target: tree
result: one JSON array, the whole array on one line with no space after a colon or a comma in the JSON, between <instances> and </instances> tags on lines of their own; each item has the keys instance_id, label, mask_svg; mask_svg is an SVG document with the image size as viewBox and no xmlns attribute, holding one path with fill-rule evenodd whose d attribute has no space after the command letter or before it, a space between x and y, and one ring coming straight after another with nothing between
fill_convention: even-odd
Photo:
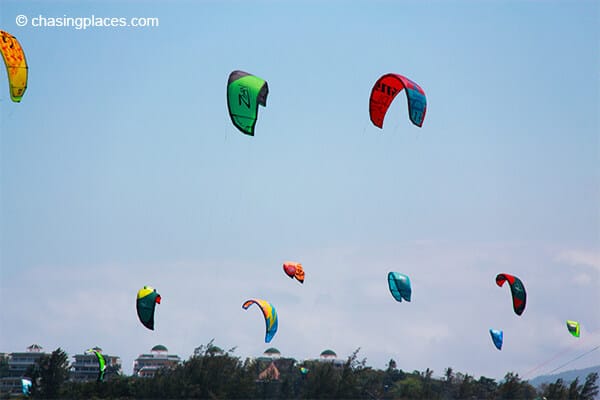
<instances>
[{"instance_id":1,"label":"tree","mask_svg":"<svg viewBox=\"0 0 600 400\"><path fill-rule=\"evenodd\" d=\"M598 377L598 372L594 372L587 375L585 382L579 394L579 399L584 400L593 400L597 396L599 392L599 388L597 383Z\"/></svg>"},{"instance_id":2,"label":"tree","mask_svg":"<svg viewBox=\"0 0 600 400\"><path fill-rule=\"evenodd\" d=\"M474 396L478 399L489 399L493 398L498 386L494 379L489 378L481 376L477 382L475 387L475 391Z\"/></svg>"},{"instance_id":3,"label":"tree","mask_svg":"<svg viewBox=\"0 0 600 400\"><path fill-rule=\"evenodd\" d=\"M563 380L559 378L555 382L548 385L543 392L543 396L550 399L563 400L567 400L568 396L568 392Z\"/></svg>"},{"instance_id":4,"label":"tree","mask_svg":"<svg viewBox=\"0 0 600 400\"><path fill-rule=\"evenodd\" d=\"M474 395L475 389L475 384L474 377L468 374L464 374L458 373L456 379L458 382L458 399L465 399L470 398Z\"/></svg>"},{"instance_id":5,"label":"tree","mask_svg":"<svg viewBox=\"0 0 600 400\"><path fill-rule=\"evenodd\" d=\"M69 372L69 367L68 356L66 352L59 347L49 355L44 355L38 359L37 363L28 369L27 374L32 377L34 383L33 396L50 399L59 397L62 385L67 380Z\"/></svg>"},{"instance_id":6,"label":"tree","mask_svg":"<svg viewBox=\"0 0 600 400\"><path fill-rule=\"evenodd\" d=\"M505 376L503 382L498 386L497 394L500 399L534 399L536 396L536 389L527 382L522 381L518 375L511 372L508 372Z\"/></svg>"},{"instance_id":7,"label":"tree","mask_svg":"<svg viewBox=\"0 0 600 400\"><path fill-rule=\"evenodd\" d=\"M9 376L8 357L0 356L0 378Z\"/></svg>"},{"instance_id":8,"label":"tree","mask_svg":"<svg viewBox=\"0 0 600 400\"><path fill-rule=\"evenodd\" d=\"M582 387L579 384L579 379L577 376L576 379L572 381L570 385L568 390L567 397L570 400L578 400L579 396L579 391Z\"/></svg>"}]
</instances>

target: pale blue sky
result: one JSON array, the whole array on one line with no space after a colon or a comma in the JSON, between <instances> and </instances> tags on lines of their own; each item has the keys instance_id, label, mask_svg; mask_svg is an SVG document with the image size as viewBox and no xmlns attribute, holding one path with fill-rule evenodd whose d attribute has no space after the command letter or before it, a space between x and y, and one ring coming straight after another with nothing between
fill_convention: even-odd
<instances>
[{"instance_id":1,"label":"pale blue sky","mask_svg":"<svg viewBox=\"0 0 600 400\"><path fill-rule=\"evenodd\" d=\"M313 357L326 347L345 357L359 346L370 364L382 369L391 357L405 370L432 368L440 375L447 366L472 374L502 377L507 370L523 373L575 343L564 327L564 319L580 319L584 327L579 343L549 370L600 342L600 93L600 7L596 1L570 1L258 2L38 1L8 0L0 4L0 27L18 37L29 60L29 86L21 104L11 103L5 73L0 78L0 271L0 351L18 351L35 342L50 350L62 346L72 355L96 344L122 357L126 373L135 357L160 342L186 359L198 345L213 338L223 347L237 346L240 357L259 355L265 348L263 323L255 310L243 311L240 304L249 297L263 297L278 307L281 328L271 344L297 359ZM427 94L428 112L421 130L408 121L405 96L397 97L380 131L369 122L368 97L375 79L387 72L402 73L420 84ZM270 90L266 108L260 108L255 138L242 135L230 123L224 98L228 74L238 68L267 79ZM32 17L159 17L159 28L50 28L16 27L16 15ZM163 297L154 332L146 331L136 320L134 304L136 290L147 283L156 287ZM529 305L522 317L513 315L507 288L496 288L493 277L501 271L520 275L529 292ZM410 274L414 289L413 303L395 303L385 285L389 270ZM289 259L304 263L308 278L302 287L285 277L280 264ZM505 348L499 353L490 342L488 328L505 329ZM592 354L569 366L582 367L600 363L600 354Z\"/></svg>"}]
</instances>

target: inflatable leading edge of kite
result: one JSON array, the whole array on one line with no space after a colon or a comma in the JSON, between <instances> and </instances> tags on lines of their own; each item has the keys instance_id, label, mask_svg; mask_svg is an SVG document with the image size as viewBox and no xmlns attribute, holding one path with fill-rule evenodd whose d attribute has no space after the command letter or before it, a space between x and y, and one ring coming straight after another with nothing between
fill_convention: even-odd
<instances>
[{"instance_id":1,"label":"inflatable leading edge of kite","mask_svg":"<svg viewBox=\"0 0 600 400\"><path fill-rule=\"evenodd\" d=\"M243 310L247 310L252 304L256 304L261 310L263 314L265 321L266 327L265 340L266 344L270 342L276 333L278 328L278 319L276 311L272 304L264 300L258 299L251 299L244 302L242 306Z\"/></svg>"},{"instance_id":2,"label":"inflatable leading edge of kite","mask_svg":"<svg viewBox=\"0 0 600 400\"><path fill-rule=\"evenodd\" d=\"M427 109L427 104L425 92L419 85L408 78L391 72L380 77L376 82L372 89L369 104L369 112L372 123L376 126L382 129L385 116L391 104L398 93L404 89L406 93L408 104L409 117L412 123L418 127L422 127Z\"/></svg>"},{"instance_id":3,"label":"inflatable leading edge of kite","mask_svg":"<svg viewBox=\"0 0 600 400\"><path fill-rule=\"evenodd\" d=\"M266 101L268 93L268 86L266 81L260 78L243 71L235 70L229 76L227 86L227 104L230 117L234 125L243 133L247 135L254 136L254 130L258 114L258 105L266 106Z\"/></svg>"},{"instance_id":4,"label":"inflatable leading edge of kite","mask_svg":"<svg viewBox=\"0 0 600 400\"><path fill-rule=\"evenodd\" d=\"M520 316L524 311L526 304L526 292L523 284L521 280L515 276L505 273L501 273L496 276L496 283L500 288L507 281L508 281L512 295L513 307L515 313Z\"/></svg>"},{"instance_id":5,"label":"inflatable leading edge of kite","mask_svg":"<svg viewBox=\"0 0 600 400\"><path fill-rule=\"evenodd\" d=\"M10 95L13 102L20 102L24 94L27 87L28 73L28 68L24 52L19 42L14 36L7 32L0 30L0 52L4 60L8 76L8 80L10 88Z\"/></svg>"},{"instance_id":6,"label":"inflatable leading edge of kite","mask_svg":"<svg viewBox=\"0 0 600 400\"><path fill-rule=\"evenodd\" d=\"M136 308L138 317L141 323L147 328L154 331L154 316L156 304L160 304L161 300L161 296L157 293L155 289L149 286L145 286L138 291L137 295Z\"/></svg>"}]
</instances>

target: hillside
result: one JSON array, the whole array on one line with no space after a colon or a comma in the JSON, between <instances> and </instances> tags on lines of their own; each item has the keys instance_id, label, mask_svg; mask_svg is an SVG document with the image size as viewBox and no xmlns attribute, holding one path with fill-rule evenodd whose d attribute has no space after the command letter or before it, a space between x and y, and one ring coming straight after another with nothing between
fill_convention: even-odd
<instances>
[{"instance_id":1,"label":"hillside","mask_svg":"<svg viewBox=\"0 0 600 400\"><path fill-rule=\"evenodd\" d=\"M529 381L530 384L535 387L539 387L545 383L554 383L557 379L561 379L567 384L568 384L578 377L579 378L579 382L583 383L587 375L593 372L600 374L600 365L589 367L590 368L571 370L562 372L557 374L549 375L545 375L539 376Z\"/></svg>"}]
</instances>

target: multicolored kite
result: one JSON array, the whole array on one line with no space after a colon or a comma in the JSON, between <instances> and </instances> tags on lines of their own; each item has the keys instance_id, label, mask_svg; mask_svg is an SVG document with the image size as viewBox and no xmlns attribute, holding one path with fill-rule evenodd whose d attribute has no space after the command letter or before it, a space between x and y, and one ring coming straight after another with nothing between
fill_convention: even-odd
<instances>
[{"instance_id":1,"label":"multicolored kite","mask_svg":"<svg viewBox=\"0 0 600 400\"><path fill-rule=\"evenodd\" d=\"M278 319L276 311L272 304L264 300L258 299L251 299L244 302L242 306L243 310L247 310L252 304L256 304L261 310L265 319L266 329L265 342L269 343L277 332L278 324Z\"/></svg>"},{"instance_id":2,"label":"multicolored kite","mask_svg":"<svg viewBox=\"0 0 600 400\"><path fill-rule=\"evenodd\" d=\"M566 322L568 330L574 337L580 337L580 326L579 322L570 320L567 320Z\"/></svg>"},{"instance_id":3,"label":"multicolored kite","mask_svg":"<svg viewBox=\"0 0 600 400\"><path fill-rule=\"evenodd\" d=\"M138 316L141 323L147 328L154 331L154 316L156 304L160 304L161 300L161 296L157 293L155 289L149 286L145 286L137 292L137 298L136 307Z\"/></svg>"},{"instance_id":4,"label":"multicolored kite","mask_svg":"<svg viewBox=\"0 0 600 400\"><path fill-rule=\"evenodd\" d=\"M253 75L242 71L236 70L231 73L228 80L227 89L227 104L230 117L234 125L243 133L254 137L254 128L257 120L258 108L259 104L266 108L266 101L268 93L268 86L266 81Z\"/></svg>"},{"instance_id":5,"label":"multicolored kite","mask_svg":"<svg viewBox=\"0 0 600 400\"><path fill-rule=\"evenodd\" d=\"M427 106L425 92L418 84L407 78L399 74L389 73L379 78L372 89L369 104L369 112L372 123L376 126L382 129L385 115L390 105L398 93L404 88L407 96L409 116L412 123L418 127L422 126L425 116Z\"/></svg>"},{"instance_id":6,"label":"multicolored kite","mask_svg":"<svg viewBox=\"0 0 600 400\"><path fill-rule=\"evenodd\" d=\"M12 35L7 32L0 30L0 52L4 60L8 76L10 91L10 95L13 102L20 102L22 97L24 94L27 87L28 72L28 68L23 49L17 39Z\"/></svg>"},{"instance_id":7,"label":"multicolored kite","mask_svg":"<svg viewBox=\"0 0 600 400\"><path fill-rule=\"evenodd\" d=\"M498 350L501 350L503 342L503 332L504 331L500 330L489 329L490 334L493 342L495 346Z\"/></svg>"},{"instance_id":8,"label":"multicolored kite","mask_svg":"<svg viewBox=\"0 0 600 400\"><path fill-rule=\"evenodd\" d=\"M496 276L496 283L499 287L503 286L504 282L508 281L510 286L512 296L514 312L518 315L522 314L525 308L526 304L526 292L523 284L521 280L515 276L509 274L501 273Z\"/></svg>"},{"instance_id":9,"label":"multicolored kite","mask_svg":"<svg viewBox=\"0 0 600 400\"><path fill-rule=\"evenodd\" d=\"M89 349L85 352L87 353L91 353L95 354L96 358L97 358L99 371L97 379L97 382L101 382L105 379L104 378L106 367L106 363L105 359L101 353L99 349L95 348L93 349Z\"/></svg>"},{"instance_id":10,"label":"multicolored kite","mask_svg":"<svg viewBox=\"0 0 600 400\"><path fill-rule=\"evenodd\" d=\"M304 283L305 274L303 269L302 264L294 262L286 261L283 265L283 269L286 274L291 278L293 279L295 277L300 283Z\"/></svg>"},{"instance_id":11,"label":"multicolored kite","mask_svg":"<svg viewBox=\"0 0 600 400\"><path fill-rule=\"evenodd\" d=\"M400 302L404 299L409 302L411 301L411 293L412 293L410 280L408 276L397 272L388 272L388 279L389 289L393 297L399 302Z\"/></svg>"}]
</instances>

